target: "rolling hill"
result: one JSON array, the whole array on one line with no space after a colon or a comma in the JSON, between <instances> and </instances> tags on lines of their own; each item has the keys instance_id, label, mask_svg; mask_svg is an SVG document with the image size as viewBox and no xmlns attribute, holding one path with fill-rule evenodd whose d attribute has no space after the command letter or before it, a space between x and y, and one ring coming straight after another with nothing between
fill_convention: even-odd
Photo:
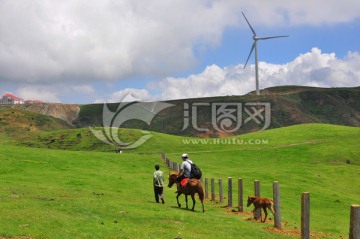
<instances>
[{"instance_id":1,"label":"rolling hill","mask_svg":"<svg viewBox=\"0 0 360 239\"><path fill-rule=\"evenodd\" d=\"M267 129L307 123L321 123L360 127L360 87L346 88L323 88L296 86L283 86L281 87L273 87L261 90L261 95L257 96L252 92L242 96L230 96L175 100L160 102L173 105L161 111L148 124L141 120L128 120L121 125L122 128L135 128L175 135L220 138L258 131L264 127L264 120L259 119L246 121L251 115L246 110L254 111L256 107L261 110L261 104L269 103L271 117ZM103 104L68 105L64 104L37 104L33 105L16 105L11 108L25 110L39 113L61 119L78 128L86 128L90 126L103 126ZM235 105L242 104L237 112L241 112L241 117L237 118L236 123L241 125L237 130L233 119L234 125L230 125L227 131L219 131L215 127L219 128L221 122L214 116L214 112L211 107L222 104ZM117 113L119 103L106 104L112 112ZM185 127L185 117L189 119L188 127ZM200 131L196 128L207 129L207 131ZM258 104L255 108L250 104ZM197 109L196 116L193 108ZM196 122L192 123L195 118Z\"/></svg>"},{"instance_id":2,"label":"rolling hill","mask_svg":"<svg viewBox=\"0 0 360 239\"><path fill-rule=\"evenodd\" d=\"M0 199L2 207L0 237L13 238L20 236L31 238L125 238L150 238L154 230L163 231L159 238L238 238L241 231L241 238L298 238L300 221L300 194L306 191L311 192L311 231L320 237L333 238L345 237L348 233L349 205L358 203L360 191L354 185L360 185L359 157L360 128L329 124L311 123L271 129L223 138L202 138L173 135L156 132L148 132L153 136L139 147L119 154L112 152L116 146L106 144L97 139L88 128L74 128L64 121L34 112L10 108L0 108L0 162L2 166L0 170ZM179 156L185 152L201 167L205 178L242 178L244 183L244 195L253 195L253 180L261 180L261 195L272 197L272 181L280 181L282 203L282 216L285 230L282 234L272 233L270 224L255 223L248 219L250 208L246 208L243 214L236 213L218 201L206 200L206 214L177 208L173 188L165 190L166 204L159 208L157 204L152 203L153 193L150 180L154 164L161 164L164 171L169 173L160 157L162 151L173 161L180 162ZM117 134L125 142L131 142L142 136L143 130L121 128ZM154 217L158 218L157 223L152 223ZM188 230L179 230L179 225ZM164 229L163 224L169 225Z\"/></svg>"},{"instance_id":3,"label":"rolling hill","mask_svg":"<svg viewBox=\"0 0 360 239\"><path fill-rule=\"evenodd\" d=\"M62 129L74 128L66 122L57 118L56 118L27 110L23 110L16 108L4 107L0 107L0 136L4 137L8 139L18 140L20 142L40 133L43 132Z\"/></svg>"},{"instance_id":4,"label":"rolling hill","mask_svg":"<svg viewBox=\"0 0 360 239\"><path fill-rule=\"evenodd\" d=\"M156 115L149 125L139 120L126 121L121 127L142 129L169 134L186 136L207 137L226 137L260 130L265 125L261 122L257 122L253 120L246 122L249 115L245 110L247 104L269 103L271 108L271 120L268 128L278 128L293 125L307 123L322 123L360 127L360 87L350 88L322 88L290 86L275 87L262 90L260 97L250 93L244 96L234 96L203 98L167 101L165 102L173 105ZM237 121L242 121L242 126L232 132L222 133L215 129L213 124L214 116L211 107L216 104L242 104L242 118ZM79 114L77 118L73 123L78 127L99 126L103 125L103 104L90 104L88 105L81 105ZM185 114L189 114L190 125L183 130ZM193 107L197 106L196 125L192 124ZM110 110L116 112L118 104L107 104ZM207 132L201 132L195 127L209 129ZM186 113L185 107L189 108ZM233 130L230 125L229 131ZM215 123L219 126L219 122Z\"/></svg>"},{"instance_id":5,"label":"rolling hill","mask_svg":"<svg viewBox=\"0 0 360 239\"><path fill-rule=\"evenodd\" d=\"M57 104L41 103L37 103L35 104L27 104L5 105L0 105L0 109L11 109L24 110L38 113L56 118L60 119L66 122L70 125L72 125L72 123L78 116L78 114L80 110L79 105L73 104L63 104L55 103Z\"/></svg>"}]
</instances>

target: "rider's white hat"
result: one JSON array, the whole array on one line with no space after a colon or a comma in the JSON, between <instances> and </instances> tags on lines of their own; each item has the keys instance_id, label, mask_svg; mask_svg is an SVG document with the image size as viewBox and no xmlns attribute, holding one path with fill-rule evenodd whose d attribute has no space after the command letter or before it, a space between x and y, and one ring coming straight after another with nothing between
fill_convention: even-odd
<instances>
[{"instance_id":1,"label":"rider's white hat","mask_svg":"<svg viewBox=\"0 0 360 239\"><path fill-rule=\"evenodd\" d=\"M182 158L188 158L188 156L185 152L183 155L182 153Z\"/></svg>"}]
</instances>

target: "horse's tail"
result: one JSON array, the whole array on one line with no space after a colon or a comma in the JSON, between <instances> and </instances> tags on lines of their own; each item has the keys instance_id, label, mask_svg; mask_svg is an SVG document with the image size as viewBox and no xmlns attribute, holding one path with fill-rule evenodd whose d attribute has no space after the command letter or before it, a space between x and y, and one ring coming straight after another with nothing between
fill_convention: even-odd
<instances>
[{"instance_id":1,"label":"horse's tail","mask_svg":"<svg viewBox=\"0 0 360 239\"><path fill-rule=\"evenodd\" d=\"M197 192L199 196L199 198L202 202L204 199L204 192L201 181L199 180L197 184Z\"/></svg>"},{"instance_id":2,"label":"horse's tail","mask_svg":"<svg viewBox=\"0 0 360 239\"><path fill-rule=\"evenodd\" d=\"M200 180L197 186L198 186L198 192L199 198L201 202L202 206L202 211L205 212L204 203L204 192L201 181Z\"/></svg>"},{"instance_id":3,"label":"horse's tail","mask_svg":"<svg viewBox=\"0 0 360 239\"><path fill-rule=\"evenodd\" d=\"M273 215L274 213L275 215L274 203L271 199L270 202L270 209Z\"/></svg>"},{"instance_id":4,"label":"horse's tail","mask_svg":"<svg viewBox=\"0 0 360 239\"><path fill-rule=\"evenodd\" d=\"M202 187L199 187L198 193L199 197L199 198L201 201L202 203L204 199L204 191Z\"/></svg>"}]
</instances>

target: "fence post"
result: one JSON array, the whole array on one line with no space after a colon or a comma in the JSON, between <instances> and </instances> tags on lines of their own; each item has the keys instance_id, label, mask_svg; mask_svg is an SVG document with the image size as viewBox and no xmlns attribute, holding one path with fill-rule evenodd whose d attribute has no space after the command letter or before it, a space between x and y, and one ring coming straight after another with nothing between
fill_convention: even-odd
<instances>
[{"instance_id":1,"label":"fence post","mask_svg":"<svg viewBox=\"0 0 360 239\"><path fill-rule=\"evenodd\" d=\"M301 203L301 239L309 239L310 237L310 195L308 192L304 192L303 194L302 192Z\"/></svg>"},{"instance_id":2,"label":"fence post","mask_svg":"<svg viewBox=\"0 0 360 239\"><path fill-rule=\"evenodd\" d=\"M214 201L215 201L215 185L214 178L211 178L211 200Z\"/></svg>"},{"instance_id":3,"label":"fence post","mask_svg":"<svg viewBox=\"0 0 360 239\"><path fill-rule=\"evenodd\" d=\"M208 178L205 178L205 198L208 199L209 198L208 195Z\"/></svg>"},{"instance_id":4,"label":"fence post","mask_svg":"<svg viewBox=\"0 0 360 239\"><path fill-rule=\"evenodd\" d=\"M220 203L223 203L224 202L223 191L223 186L222 179L218 179L219 185L219 193Z\"/></svg>"},{"instance_id":5,"label":"fence post","mask_svg":"<svg viewBox=\"0 0 360 239\"><path fill-rule=\"evenodd\" d=\"M260 182L259 180L255 180L254 183L254 187L255 195L256 197L260 197ZM257 210L256 210L254 214L254 218L257 219L261 218L261 208Z\"/></svg>"},{"instance_id":6,"label":"fence post","mask_svg":"<svg viewBox=\"0 0 360 239\"><path fill-rule=\"evenodd\" d=\"M232 207L232 178L230 177L228 177L228 206L231 207Z\"/></svg>"},{"instance_id":7,"label":"fence post","mask_svg":"<svg viewBox=\"0 0 360 239\"><path fill-rule=\"evenodd\" d=\"M239 212L243 212L243 187L242 178L238 178L238 210Z\"/></svg>"},{"instance_id":8,"label":"fence post","mask_svg":"<svg viewBox=\"0 0 360 239\"><path fill-rule=\"evenodd\" d=\"M278 181L274 181L273 184L273 190L274 208L274 227L281 229L282 228L281 223L281 219L280 202L280 194L279 183Z\"/></svg>"},{"instance_id":9,"label":"fence post","mask_svg":"<svg viewBox=\"0 0 360 239\"><path fill-rule=\"evenodd\" d=\"M349 239L356 239L360 238L360 205L351 205L350 220L350 226Z\"/></svg>"}]
</instances>

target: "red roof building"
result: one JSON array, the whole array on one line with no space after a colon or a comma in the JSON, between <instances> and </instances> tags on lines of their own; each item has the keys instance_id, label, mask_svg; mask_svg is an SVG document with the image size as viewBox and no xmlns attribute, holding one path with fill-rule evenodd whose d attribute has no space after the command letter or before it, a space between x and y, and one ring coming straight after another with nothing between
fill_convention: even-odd
<instances>
[{"instance_id":1,"label":"red roof building","mask_svg":"<svg viewBox=\"0 0 360 239\"><path fill-rule=\"evenodd\" d=\"M1 104L3 105L20 104L31 104L44 103L43 101L39 100L24 100L21 98L14 95L10 93L6 93L8 94L3 95L1 99L0 97L0 106Z\"/></svg>"},{"instance_id":2,"label":"red roof building","mask_svg":"<svg viewBox=\"0 0 360 239\"><path fill-rule=\"evenodd\" d=\"M23 99L16 96L12 94L9 93L4 95L3 96L0 100L0 104L24 104L24 100Z\"/></svg>"},{"instance_id":3,"label":"red roof building","mask_svg":"<svg viewBox=\"0 0 360 239\"><path fill-rule=\"evenodd\" d=\"M27 100L26 99L25 104L32 104L41 103L45 103L43 101L39 100Z\"/></svg>"}]
</instances>

